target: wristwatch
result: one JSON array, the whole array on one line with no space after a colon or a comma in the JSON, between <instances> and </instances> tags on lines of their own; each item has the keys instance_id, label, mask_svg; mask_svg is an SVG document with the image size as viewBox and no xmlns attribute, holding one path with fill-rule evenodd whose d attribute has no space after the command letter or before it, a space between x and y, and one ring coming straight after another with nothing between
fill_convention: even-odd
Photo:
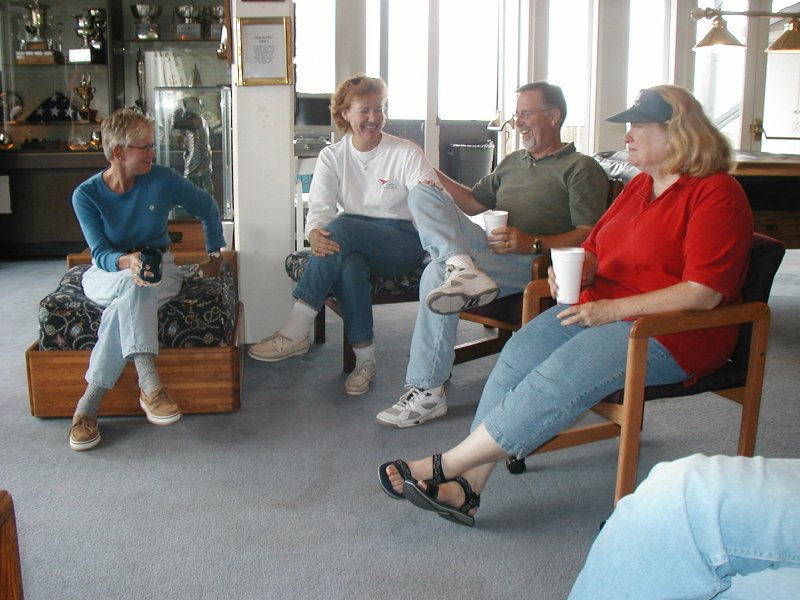
<instances>
[{"instance_id":1,"label":"wristwatch","mask_svg":"<svg viewBox=\"0 0 800 600\"><path fill-rule=\"evenodd\" d=\"M543 244L541 240L535 237L532 245L533 253L536 254L542 254L543 252Z\"/></svg>"},{"instance_id":2,"label":"wristwatch","mask_svg":"<svg viewBox=\"0 0 800 600\"><path fill-rule=\"evenodd\" d=\"M218 249L217 251L213 251L208 253L208 256L211 258L221 258L222 256L221 252Z\"/></svg>"}]
</instances>

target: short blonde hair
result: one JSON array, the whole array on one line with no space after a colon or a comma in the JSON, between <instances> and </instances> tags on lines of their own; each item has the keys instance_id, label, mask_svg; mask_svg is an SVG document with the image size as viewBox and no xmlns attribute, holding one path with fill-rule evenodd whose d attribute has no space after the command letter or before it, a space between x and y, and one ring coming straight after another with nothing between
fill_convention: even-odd
<instances>
[{"instance_id":1,"label":"short blonde hair","mask_svg":"<svg viewBox=\"0 0 800 600\"><path fill-rule=\"evenodd\" d=\"M720 171L729 171L732 160L732 151L729 141L710 121L697 99L687 90L681 87L672 85L659 85L651 89L657 93L672 107L672 115L666 127L670 149L668 155L661 168L662 172L685 174L696 177L704 177Z\"/></svg>"},{"instance_id":2,"label":"short blonde hair","mask_svg":"<svg viewBox=\"0 0 800 600\"><path fill-rule=\"evenodd\" d=\"M385 109L388 95L387 86L381 78L372 78L361 74L346 80L339 85L332 97L330 108L334 123L344 133L348 133L352 128L349 122L343 118L342 113L347 111L355 98L361 98L379 95L382 105Z\"/></svg>"},{"instance_id":3,"label":"short blonde hair","mask_svg":"<svg viewBox=\"0 0 800 600\"><path fill-rule=\"evenodd\" d=\"M155 130L155 126L153 120L131 109L124 108L116 111L102 121L101 132L103 151L108 161L112 162L114 147L127 147L130 143L153 134Z\"/></svg>"}]
</instances>

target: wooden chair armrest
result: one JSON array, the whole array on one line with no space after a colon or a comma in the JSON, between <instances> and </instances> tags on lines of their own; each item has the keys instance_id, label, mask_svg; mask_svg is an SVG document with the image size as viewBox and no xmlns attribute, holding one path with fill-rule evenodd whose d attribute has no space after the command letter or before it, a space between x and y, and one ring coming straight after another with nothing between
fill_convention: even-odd
<instances>
[{"instance_id":1,"label":"wooden chair armrest","mask_svg":"<svg viewBox=\"0 0 800 600\"><path fill-rule=\"evenodd\" d=\"M552 305L554 301L550 295L548 279L543 279L536 279L532 281L527 285L523 296L522 325L524 325L529 321Z\"/></svg>"},{"instance_id":2,"label":"wooden chair armrest","mask_svg":"<svg viewBox=\"0 0 800 600\"><path fill-rule=\"evenodd\" d=\"M647 338L659 335L666 335L702 329L711 328L769 320L769 308L767 304L762 302L751 302L745 304L721 307L700 311L678 311L644 316L636 319L628 337L635 339Z\"/></svg>"},{"instance_id":3,"label":"wooden chair armrest","mask_svg":"<svg viewBox=\"0 0 800 600\"><path fill-rule=\"evenodd\" d=\"M548 268L551 264L551 259L549 254L544 254L539 256L532 262L531 269L531 280L542 279L547 279L548 275Z\"/></svg>"}]
</instances>

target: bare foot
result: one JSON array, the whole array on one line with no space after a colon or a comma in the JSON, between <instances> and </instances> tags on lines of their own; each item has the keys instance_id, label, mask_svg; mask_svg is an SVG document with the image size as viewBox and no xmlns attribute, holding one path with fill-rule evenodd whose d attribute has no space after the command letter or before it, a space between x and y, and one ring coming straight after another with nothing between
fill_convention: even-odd
<instances>
[{"instance_id":1,"label":"bare foot","mask_svg":"<svg viewBox=\"0 0 800 600\"><path fill-rule=\"evenodd\" d=\"M431 457L419 460L407 462L414 479L430 479L432 476L432 460ZM403 484L404 478L394 464L390 464L386 467L386 471L393 489L399 495L403 495Z\"/></svg>"}]
</instances>

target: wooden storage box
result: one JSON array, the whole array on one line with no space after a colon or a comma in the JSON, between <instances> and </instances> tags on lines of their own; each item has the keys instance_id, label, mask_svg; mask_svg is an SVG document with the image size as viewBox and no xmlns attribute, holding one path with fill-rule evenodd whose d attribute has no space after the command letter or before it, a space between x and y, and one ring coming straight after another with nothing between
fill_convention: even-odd
<instances>
[{"instance_id":1,"label":"wooden storage box","mask_svg":"<svg viewBox=\"0 0 800 600\"><path fill-rule=\"evenodd\" d=\"M156 362L163 385L167 386L185 414L231 412L239 409L242 374L243 304L239 302L232 345L219 347L161 348ZM88 366L90 350L41 351L36 340L26 351L26 359L31 415L39 417L72 417L76 404L86 387L84 376ZM115 387L106 394L101 405L100 416L144 414L139 405L138 379L134 366L128 363ZM176 264L188 264L202 262L206 256L204 252L175 252ZM235 252L223 252L225 260L229 263L236 281L237 257ZM88 258L88 253L69 256L69 267L80 264Z\"/></svg>"}]
</instances>

